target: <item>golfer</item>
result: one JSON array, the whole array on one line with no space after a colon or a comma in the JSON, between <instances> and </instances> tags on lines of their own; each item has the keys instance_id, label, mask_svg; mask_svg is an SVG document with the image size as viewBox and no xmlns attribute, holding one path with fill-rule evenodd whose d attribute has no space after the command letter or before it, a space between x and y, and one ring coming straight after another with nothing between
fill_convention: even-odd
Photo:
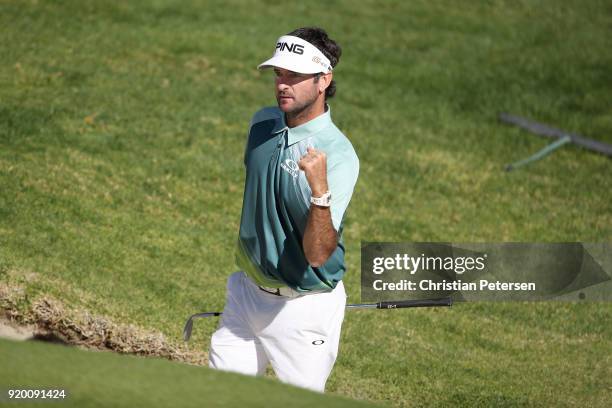
<instances>
[{"instance_id":1,"label":"golfer","mask_svg":"<svg viewBox=\"0 0 612 408\"><path fill-rule=\"evenodd\" d=\"M350 142L332 121L330 108L325 102L337 91L332 73L341 56L341 48L321 28L300 28L278 39L273 56L257 68L274 70L277 106L264 108L254 115L250 123L244 158L246 176L236 261L241 270L228 278L226 303L218 330L212 336L209 357L211 368L262 376L269 362L280 381L322 392L336 359L346 300L342 279L346 270L342 237L343 219L358 176L359 164L357 156Z\"/></svg>"}]
</instances>

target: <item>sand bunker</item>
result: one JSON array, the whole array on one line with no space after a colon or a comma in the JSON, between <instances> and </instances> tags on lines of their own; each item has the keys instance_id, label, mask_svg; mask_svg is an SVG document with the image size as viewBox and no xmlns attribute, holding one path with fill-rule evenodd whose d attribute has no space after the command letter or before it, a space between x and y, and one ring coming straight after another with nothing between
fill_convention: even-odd
<instances>
[{"instance_id":1,"label":"sand bunker","mask_svg":"<svg viewBox=\"0 0 612 408\"><path fill-rule=\"evenodd\" d=\"M0 282L0 337L16 340L42 340L96 349L147 356L154 356L199 365L206 364L207 357L204 352L190 350L184 345L176 345L169 343L161 333L148 331L132 325L117 324L102 316L94 316L87 312L70 310L57 300L46 296L31 302L31 306L24 308L24 291L19 286L9 286Z\"/></svg>"}]
</instances>

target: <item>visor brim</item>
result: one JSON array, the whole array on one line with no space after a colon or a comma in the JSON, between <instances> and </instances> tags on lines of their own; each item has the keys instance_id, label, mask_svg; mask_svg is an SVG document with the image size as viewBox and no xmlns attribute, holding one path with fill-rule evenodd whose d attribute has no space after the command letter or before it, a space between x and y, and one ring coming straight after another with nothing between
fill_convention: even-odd
<instances>
[{"instance_id":1,"label":"visor brim","mask_svg":"<svg viewBox=\"0 0 612 408\"><path fill-rule=\"evenodd\" d=\"M324 73L324 72L320 65L314 63L310 64L306 64L302 61L296 61L295 59L278 56L274 56L256 67L260 70L270 68L280 68L299 73L305 74L309 74Z\"/></svg>"}]
</instances>

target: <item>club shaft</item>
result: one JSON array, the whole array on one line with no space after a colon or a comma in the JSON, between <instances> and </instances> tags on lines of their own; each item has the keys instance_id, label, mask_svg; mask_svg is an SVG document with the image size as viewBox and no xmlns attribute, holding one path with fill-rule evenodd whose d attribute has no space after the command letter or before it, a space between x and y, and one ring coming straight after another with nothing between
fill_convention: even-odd
<instances>
[{"instance_id":1,"label":"club shaft","mask_svg":"<svg viewBox=\"0 0 612 408\"><path fill-rule=\"evenodd\" d=\"M389 309L405 308L424 307L448 307L452 305L452 298L442 298L440 299L420 299L414 300L392 301L382 301L377 303L367 304L359 304L347 305L347 308L366 308Z\"/></svg>"},{"instance_id":2,"label":"club shaft","mask_svg":"<svg viewBox=\"0 0 612 408\"><path fill-rule=\"evenodd\" d=\"M351 304L345 306L349 309L392 309L403 308L426 307L452 306L452 298L443 298L441 299L425 299L396 301L383 301L376 303ZM223 312L205 312L194 314L188 319L183 332L184 341L189 341L192 332L193 324L193 320L196 318L203 318L215 316L221 316Z\"/></svg>"},{"instance_id":3,"label":"club shaft","mask_svg":"<svg viewBox=\"0 0 612 408\"><path fill-rule=\"evenodd\" d=\"M384 301L376 303L372 303L350 304L346 305L346 308L351 309L357 309L361 308L366 309L392 309L403 308L426 307L448 307L452 305L452 298L442 298L440 299L422 299L398 301ZM223 312L207 312L193 315L193 318L198 318L216 316L221 316Z\"/></svg>"}]
</instances>

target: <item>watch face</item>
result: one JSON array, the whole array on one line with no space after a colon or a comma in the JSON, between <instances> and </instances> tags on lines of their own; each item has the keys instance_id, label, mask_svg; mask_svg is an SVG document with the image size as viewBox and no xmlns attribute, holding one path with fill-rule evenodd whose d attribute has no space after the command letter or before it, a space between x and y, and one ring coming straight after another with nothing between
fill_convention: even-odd
<instances>
[{"instance_id":1,"label":"watch face","mask_svg":"<svg viewBox=\"0 0 612 408\"><path fill-rule=\"evenodd\" d=\"M311 197L311 202L316 205L329 207L331 204L331 194L332 193L328 192L323 195L324 196L318 197Z\"/></svg>"}]
</instances>

